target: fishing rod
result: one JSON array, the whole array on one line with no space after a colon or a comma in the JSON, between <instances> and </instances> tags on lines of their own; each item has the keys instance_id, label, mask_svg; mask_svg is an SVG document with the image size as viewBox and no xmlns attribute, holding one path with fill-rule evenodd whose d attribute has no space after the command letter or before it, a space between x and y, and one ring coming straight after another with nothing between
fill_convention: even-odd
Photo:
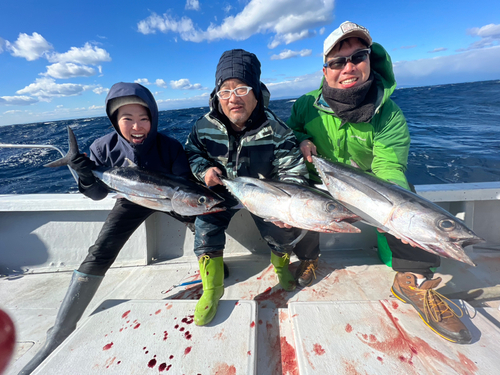
<instances>
[{"instance_id":1,"label":"fishing rod","mask_svg":"<svg viewBox=\"0 0 500 375\"><path fill-rule=\"evenodd\" d=\"M40 145L32 144L34 145L16 144L8 144L0 143L0 147L7 148L42 148L55 150L59 152L64 158L65 154L60 148L52 145ZM68 166L68 168L78 185L78 176L76 172Z\"/></svg>"}]
</instances>

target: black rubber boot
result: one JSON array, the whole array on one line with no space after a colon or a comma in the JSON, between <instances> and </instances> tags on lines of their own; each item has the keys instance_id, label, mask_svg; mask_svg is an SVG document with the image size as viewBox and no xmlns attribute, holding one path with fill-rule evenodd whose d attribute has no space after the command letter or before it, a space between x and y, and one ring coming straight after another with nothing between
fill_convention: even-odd
<instances>
[{"instance_id":1,"label":"black rubber boot","mask_svg":"<svg viewBox=\"0 0 500 375\"><path fill-rule=\"evenodd\" d=\"M77 271L74 271L69 288L58 312L54 326L48 330L45 344L35 355L31 360L21 371L19 375L30 374L75 330L77 324L96 292L104 276L98 276L85 274Z\"/></svg>"}]
</instances>

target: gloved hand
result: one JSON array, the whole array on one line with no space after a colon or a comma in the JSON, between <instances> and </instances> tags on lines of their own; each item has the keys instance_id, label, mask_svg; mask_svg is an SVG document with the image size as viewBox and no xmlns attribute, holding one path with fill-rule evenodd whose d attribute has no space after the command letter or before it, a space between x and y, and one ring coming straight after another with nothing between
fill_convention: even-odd
<instances>
[{"instance_id":1,"label":"gloved hand","mask_svg":"<svg viewBox=\"0 0 500 375\"><path fill-rule=\"evenodd\" d=\"M95 177L92 173L92 171L96 166L94 162L84 154L78 154L73 157L70 161L68 165L77 173L82 184L86 186L92 185L95 181Z\"/></svg>"}]
</instances>

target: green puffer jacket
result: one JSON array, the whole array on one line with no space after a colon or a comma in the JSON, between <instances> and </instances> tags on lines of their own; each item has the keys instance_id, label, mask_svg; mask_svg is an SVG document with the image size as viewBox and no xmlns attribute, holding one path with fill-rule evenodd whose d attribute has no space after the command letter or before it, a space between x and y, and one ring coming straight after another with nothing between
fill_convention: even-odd
<instances>
[{"instance_id":1,"label":"green puffer jacket","mask_svg":"<svg viewBox=\"0 0 500 375\"><path fill-rule=\"evenodd\" d=\"M410 144L410 136L405 118L401 110L390 98L396 86L391 60L389 55L381 45L373 43L370 58L372 72L374 73L378 90L378 96L374 114L369 123L346 123L342 126L340 120L322 98L322 90L323 80L319 89L313 91L299 98L293 105L291 116L287 122L294 131L300 143L304 140L309 139L316 145L318 154L332 160L347 164L356 164L362 169L373 173L380 178L394 183L404 188L409 189L405 174ZM317 181L320 180L312 164L307 162L311 178Z\"/></svg>"},{"instance_id":2,"label":"green puffer jacket","mask_svg":"<svg viewBox=\"0 0 500 375\"><path fill-rule=\"evenodd\" d=\"M259 178L259 175L272 179L302 184L307 184L308 172L299 148L297 140L292 130L271 111L267 109L270 95L263 84L263 105L264 115L252 117L261 119L241 135L227 129L218 110L218 104L214 92L210 101L211 111L196 121L185 145L185 150L194 176L203 183L206 172L210 167L218 167L228 179L233 179L239 176Z\"/></svg>"}]
</instances>

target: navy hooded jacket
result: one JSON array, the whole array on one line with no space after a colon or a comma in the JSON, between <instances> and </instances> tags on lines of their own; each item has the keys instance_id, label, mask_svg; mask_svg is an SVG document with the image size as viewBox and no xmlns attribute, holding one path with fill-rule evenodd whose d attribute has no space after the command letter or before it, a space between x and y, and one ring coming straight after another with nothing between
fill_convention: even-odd
<instances>
[{"instance_id":1,"label":"navy hooded jacket","mask_svg":"<svg viewBox=\"0 0 500 375\"><path fill-rule=\"evenodd\" d=\"M158 110L156 102L150 91L140 84L120 82L112 86L106 98L106 112L112 123L115 131L95 140L90 147L90 159L94 161L97 166L120 167L124 165L126 158L132 161L139 167L151 171L180 176L187 178L192 176L186 155L180 142L157 131L158 125ZM109 111L110 100L125 96L136 96L142 99L148 106L151 122L151 128L145 140L140 144L132 144L121 135L115 118L113 119ZM84 187L80 182L78 190L93 200L103 199L109 191L97 183Z\"/></svg>"}]
</instances>

